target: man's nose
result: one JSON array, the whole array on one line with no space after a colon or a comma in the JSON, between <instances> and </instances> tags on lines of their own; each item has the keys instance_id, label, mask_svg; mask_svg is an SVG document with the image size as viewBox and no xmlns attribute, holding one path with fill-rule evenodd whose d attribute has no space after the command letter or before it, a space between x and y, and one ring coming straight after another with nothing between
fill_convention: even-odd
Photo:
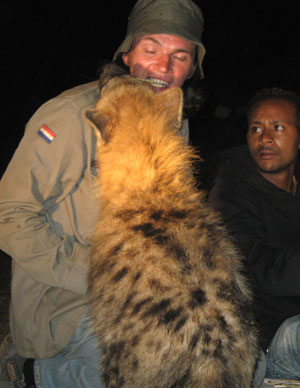
<instances>
[{"instance_id":1,"label":"man's nose","mask_svg":"<svg viewBox=\"0 0 300 388\"><path fill-rule=\"evenodd\" d=\"M266 129L267 130L263 130L260 136L260 143L264 145L264 144L268 144L273 142L274 139L273 138L272 132L270 130Z\"/></svg>"},{"instance_id":2,"label":"man's nose","mask_svg":"<svg viewBox=\"0 0 300 388\"><path fill-rule=\"evenodd\" d=\"M171 67L171 60L170 56L166 54L162 54L157 58L156 65L156 69L157 69L161 72L165 73L169 71Z\"/></svg>"}]
</instances>

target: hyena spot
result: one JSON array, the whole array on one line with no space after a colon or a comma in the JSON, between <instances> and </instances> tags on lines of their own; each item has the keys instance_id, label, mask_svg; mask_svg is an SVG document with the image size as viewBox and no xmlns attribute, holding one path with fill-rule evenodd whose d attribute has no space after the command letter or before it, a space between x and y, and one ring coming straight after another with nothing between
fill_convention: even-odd
<instances>
[{"instance_id":1,"label":"hyena spot","mask_svg":"<svg viewBox=\"0 0 300 388\"><path fill-rule=\"evenodd\" d=\"M120 313L115 319L113 323L115 324L113 325L119 325L123 317L122 313L121 315Z\"/></svg>"},{"instance_id":2,"label":"hyena spot","mask_svg":"<svg viewBox=\"0 0 300 388\"><path fill-rule=\"evenodd\" d=\"M102 375L103 380L106 387L109 383L110 379L110 374L109 372L105 373L107 372L103 372Z\"/></svg>"},{"instance_id":3,"label":"hyena spot","mask_svg":"<svg viewBox=\"0 0 300 388\"><path fill-rule=\"evenodd\" d=\"M155 237L163 232L163 230L159 228L155 228L152 223L145 223L143 224L137 225L132 227L133 230L137 232L141 231L145 238Z\"/></svg>"},{"instance_id":4,"label":"hyena spot","mask_svg":"<svg viewBox=\"0 0 300 388\"><path fill-rule=\"evenodd\" d=\"M223 345L221 340L216 340L214 344L215 346L215 348L213 352L213 356L218 359L222 360L223 363L226 364L226 360L223 353Z\"/></svg>"},{"instance_id":5,"label":"hyena spot","mask_svg":"<svg viewBox=\"0 0 300 388\"><path fill-rule=\"evenodd\" d=\"M148 348L153 348L155 345L155 343L153 339L149 339L151 340L148 340L146 345L147 345Z\"/></svg>"},{"instance_id":6,"label":"hyena spot","mask_svg":"<svg viewBox=\"0 0 300 388\"><path fill-rule=\"evenodd\" d=\"M123 376L120 376L118 380L118 387L122 387L125 383L125 380Z\"/></svg>"},{"instance_id":7,"label":"hyena spot","mask_svg":"<svg viewBox=\"0 0 300 388\"><path fill-rule=\"evenodd\" d=\"M125 342L124 341L121 341L113 343L109 346L109 350L108 353L110 358L114 358L114 357L118 359L121 357L121 354L125 346Z\"/></svg>"},{"instance_id":8,"label":"hyena spot","mask_svg":"<svg viewBox=\"0 0 300 388\"><path fill-rule=\"evenodd\" d=\"M180 330L185 324L188 318L188 317L185 316L179 320L176 325L174 329L174 332L176 332Z\"/></svg>"},{"instance_id":9,"label":"hyena spot","mask_svg":"<svg viewBox=\"0 0 300 388\"><path fill-rule=\"evenodd\" d=\"M150 316L154 316L159 314L163 311L165 311L170 304L171 303L171 299L170 298L166 298L157 303L156 303L149 308L144 314L143 316L145 317Z\"/></svg>"},{"instance_id":10,"label":"hyena spot","mask_svg":"<svg viewBox=\"0 0 300 388\"><path fill-rule=\"evenodd\" d=\"M106 299L108 300L105 300L105 304L107 305L111 305L114 301L115 299L114 295L111 295L111 296Z\"/></svg>"},{"instance_id":11,"label":"hyena spot","mask_svg":"<svg viewBox=\"0 0 300 388\"><path fill-rule=\"evenodd\" d=\"M218 320L220 324L220 326L222 330L227 332L229 327L224 317L222 316L220 316L219 315Z\"/></svg>"},{"instance_id":12,"label":"hyena spot","mask_svg":"<svg viewBox=\"0 0 300 388\"><path fill-rule=\"evenodd\" d=\"M193 309L197 307L198 306L203 306L207 301L207 299L205 291L200 288L197 289L192 291L191 293L191 297L192 297L189 302L189 306Z\"/></svg>"},{"instance_id":13,"label":"hyena spot","mask_svg":"<svg viewBox=\"0 0 300 388\"><path fill-rule=\"evenodd\" d=\"M116 264L116 262L112 261L111 258L107 258L100 264L102 265L96 266L97 270L95 274L96 277L100 278L104 273L109 272L113 269Z\"/></svg>"},{"instance_id":14,"label":"hyena spot","mask_svg":"<svg viewBox=\"0 0 300 388\"><path fill-rule=\"evenodd\" d=\"M203 342L205 345L209 345L211 341L211 336L207 333L206 332L203 338Z\"/></svg>"},{"instance_id":15,"label":"hyena spot","mask_svg":"<svg viewBox=\"0 0 300 388\"><path fill-rule=\"evenodd\" d=\"M117 282L121 280L128 272L129 271L128 267L123 267L122 269L118 271L112 279L112 281Z\"/></svg>"},{"instance_id":16,"label":"hyena spot","mask_svg":"<svg viewBox=\"0 0 300 388\"><path fill-rule=\"evenodd\" d=\"M132 346L136 346L140 341L140 337L137 335L133 337L132 342L131 341Z\"/></svg>"},{"instance_id":17,"label":"hyena spot","mask_svg":"<svg viewBox=\"0 0 300 388\"><path fill-rule=\"evenodd\" d=\"M139 210L127 210L121 211L115 214L116 218L121 218L124 222L132 220L133 217L139 214L142 214L143 212L143 210L141 209Z\"/></svg>"},{"instance_id":18,"label":"hyena spot","mask_svg":"<svg viewBox=\"0 0 300 388\"><path fill-rule=\"evenodd\" d=\"M164 345L160 342L157 342L155 346L155 352L157 353L162 349L162 345Z\"/></svg>"},{"instance_id":19,"label":"hyena spot","mask_svg":"<svg viewBox=\"0 0 300 388\"><path fill-rule=\"evenodd\" d=\"M139 313L142 307L152 301L153 298L152 297L148 297L137 303L136 304L133 308L132 313L132 315L135 315Z\"/></svg>"},{"instance_id":20,"label":"hyena spot","mask_svg":"<svg viewBox=\"0 0 300 388\"><path fill-rule=\"evenodd\" d=\"M169 388L180 388L185 387L190 375L190 370L188 370L180 379L176 380L174 384L171 384L173 385Z\"/></svg>"},{"instance_id":21,"label":"hyena spot","mask_svg":"<svg viewBox=\"0 0 300 388\"><path fill-rule=\"evenodd\" d=\"M162 292L165 292L170 290L170 287L162 284L158 279L149 279L149 281L148 282L151 288Z\"/></svg>"},{"instance_id":22,"label":"hyena spot","mask_svg":"<svg viewBox=\"0 0 300 388\"><path fill-rule=\"evenodd\" d=\"M150 217L152 219L155 221L157 221L161 220L163 216L163 212L162 210L158 210L158 211L153 212Z\"/></svg>"},{"instance_id":23,"label":"hyena spot","mask_svg":"<svg viewBox=\"0 0 300 388\"><path fill-rule=\"evenodd\" d=\"M160 246L163 246L167 245L169 241L169 237L166 235L160 234L162 235L155 236L155 240L156 244Z\"/></svg>"},{"instance_id":24,"label":"hyena spot","mask_svg":"<svg viewBox=\"0 0 300 388\"><path fill-rule=\"evenodd\" d=\"M179 317L183 310L183 307L179 307L176 309L172 309L168 310L166 314L160 319L159 324L164 324L166 325L173 321Z\"/></svg>"},{"instance_id":25,"label":"hyena spot","mask_svg":"<svg viewBox=\"0 0 300 388\"><path fill-rule=\"evenodd\" d=\"M216 267L216 263L213 258L212 253L207 250L203 253L202 259L204 263L208 269L215 269Z\"/></svg>"},{"instance_id":26,"label":"hyena spot","mask_svg":"<svg viewBox=\"0 0 300 388\"><path fill-rule=\"evenodd\" d=\"M138 293L134 292L130 294L129 294L126 300L121 308L121 313L125 311L129 306L131 302L133 299L137 294Z\"/></svg>"},{"instance_id":27,"label":"hyena spot","mask_svg":"<svg viewBox=\"0 0 300 388\"><path fill-rule=\"evenodd\" d=\"M137 358L133 361L132 366L134 370L137 370L139 367L139 362Z\"/></svg>"},{"instance_id":28,"label":"hyena spot","mask_svg":"<svg viewBox=\"0 0 300 388\"><path fill-rule=\"evenodd\" d=\"M181 273L185 273L183 272L188 271L192 268L188 257L186 253L184 248L183 248L178 244L170 243L166 246L167 250L167 254L171 257L172 257L180 263L181 269Z\"/></svg>"},{"instance_id":29,"label":"hyena spot","mask_svg":"<svg viewBox=\"0 0 300 388\"><path fill-rule=\"evenodd\" d=\"M134 329L134 325L135 324L132 323L124 325L123 332L125 333L129 331L132 331L133 327Z\"/></svg>"},{"instance_id":30,"label":"hyena spot","mask_svg":"<svg viewBox=\"0 0 300 388\"><path fill-rule=\"evenodd\" d=\"M237 289L234 283L232 281L229 285L224 282L219 281L219 283L218 290L216 294L218 298L228 301L232 301L237 297L238 293Z\"/></svg>"},{"instance_id":31,"label":"hyena spot","mask_svg":"<svg viewBox=\"0 0 300 388\"><path fill-rule=\"evenodd\" d=\"M189 348L192 350L195 348L199 340L200 336L200 330L199 330L193 334L189 344Z\"/></svg>"},{"instance_id":32,"label":"hyena spot","mask_svg":"<svg viewBox=\"0 0 300 388\"><path fill-rule=\"evenodd\" d=\"M136 273L133 278L133 283L135 283L141 276L141 271L140 271Z\"/></svg>"},{"instance_id":33,"label":"hyena spot","mask_svg":"<svg viewBox=\"0 0 300 388\"><path fill-rule=\"evenodd\" d=\"M179 219L183 219L187 218L188 214L186 211L172 210L167 213L167 215L168 217L173 218Z\"/></svg>"},{"instance_id":34,"label":"hyena spot","mask_svg":"<svg viewBox=\"0 0 300 388\"><path fill-rule=\"evenodd\" d=\"M114 256L118 254L121 250L124 244L125 243L121 243L112 248L111 253L110 251L109 256Z\"/></svg>"}]
</instances>

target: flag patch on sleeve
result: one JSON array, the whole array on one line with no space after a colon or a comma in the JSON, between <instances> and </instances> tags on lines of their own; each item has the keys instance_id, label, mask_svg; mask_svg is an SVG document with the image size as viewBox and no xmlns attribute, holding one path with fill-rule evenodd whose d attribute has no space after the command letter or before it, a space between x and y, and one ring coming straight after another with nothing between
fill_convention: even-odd
<instances>
[{"instance_id":1,"label":"flag patch on sleeve","mask_svg":"<svg viewBox=\"0 0 300 388\"><path fill-rule=\"evenodd\" d=\"M52 131L45 125L44 125L39 129L38 133L40 136L50 144L55 138L56 136L56 134Z\"/></svg>"}]
</instances>

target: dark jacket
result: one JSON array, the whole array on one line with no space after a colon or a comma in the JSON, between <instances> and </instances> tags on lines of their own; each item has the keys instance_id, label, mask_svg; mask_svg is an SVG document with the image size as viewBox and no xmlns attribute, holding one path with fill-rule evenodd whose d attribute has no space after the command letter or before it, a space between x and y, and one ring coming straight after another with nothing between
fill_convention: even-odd
<instances>
[{"instance_id":1,"label":"dark jacket","mask_svg":"<svg viewBox=\"0 0 300 388\"><path fill-rule=\"evenodd\" d=\"M224 221L245 258L246 267L254 289L258 323L261 329L263 347L267 348L277 329L285 319L300 313L300 189L299 184L295 196L277 187L261 176L255 167L251 159L246 146L242 146L226 151L223 155L224 159L219 169L215 184L210 194L210 201L222 214Z\"/></svg>"}]
</instances>

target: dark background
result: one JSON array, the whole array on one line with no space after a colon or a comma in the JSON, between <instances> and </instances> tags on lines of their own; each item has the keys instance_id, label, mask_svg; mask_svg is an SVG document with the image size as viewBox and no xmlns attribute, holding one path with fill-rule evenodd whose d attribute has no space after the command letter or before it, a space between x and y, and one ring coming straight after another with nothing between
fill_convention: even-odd
<instances>
[{"instance_id":1,"label":"dark background","mask_svg":"<svg viewBox=\"0 0 300 388\"><path fill-rule=\"evenodd\" d=\"M110 59L125 35L128 15L135 1L119 1L113 0L85 1L78 3L67 1L59 3L54 2L5 0L0 3L0 19L3 32L2 65L2 122L1 175L4 170L23 133L26 121L42 103L66 89L95 79L97 68L103 59ZM265 1L196 1L202 9L205 17L205 27L202 39L208 51L204 61L205 80L203 84L206 96L206 103L193 122L191 137L194 144L198 146L203 154L211 156L216 151L245 141L244 110L246 102L253 93L263 87L278 86L299 92L300 86L299 63L299 38L300 26L297 2L270 2L271 6Z\"/></svg>"},{"instance_id":2,"label":"dark background","mask_svg":"<svg viewBox=\"0 0 300 388\"><path fill-rule=\"evenodd\" d=\"M0 5L1 47L1 144L0 177L4 171L23 134L25 123L42 103L66 89L96 79L96 70L103 60L112 58L114 52L123 39L126 31L127 17L136 0L114 0L82 1L78 3L67 1L60 2L40 0L23 1L15 0L2 0ZM206 96L206 103L193 121L191 136L193 142L207 160L213 159L216 152L230 146L245 142L245 127L244 114L247 101L259 88L276 86L291 89L300 94L300 79L299 66L300 62L299 43L300 24L297 2L286 1L282 2L213 0L195 0L203 10L205 21L203 39L207 52L204 62L205 80L203 84ZM0 250L0 343L8 331L8 312L10 277L10 259Z\"/></svg>"}]
</instances>

